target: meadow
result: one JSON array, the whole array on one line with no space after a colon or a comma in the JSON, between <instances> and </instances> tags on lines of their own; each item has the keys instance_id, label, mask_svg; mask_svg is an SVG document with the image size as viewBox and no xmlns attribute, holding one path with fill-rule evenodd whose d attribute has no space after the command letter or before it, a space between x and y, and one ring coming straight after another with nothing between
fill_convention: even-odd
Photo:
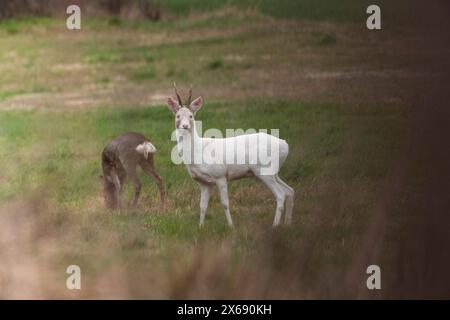
<instances>
[{"instance_id":1,"label":"meadow","mask_svg":"<svg viewBox=\"0 0 450 320\"><path fill-rule=\"evenodd\" d=\"M367 297L358 287L365 284L365 269L354 270L362 255L376 245L363 240L372 226L378 199L405 137L410 114L400 78L410 75L410 68L418 58L406 49L404 53L388 51L373 44L380 40L388 45L408 47L413 40L406 29L397 28L397 33L369 34L348 0L339 7L310 7L307 1L290 8L293 2L282 0L275 11L269 1L216 5L204 8L195 0L187 10L181 1L170 1L166 9L175 17L157 22L129 21L118 18L84 18L82 31L67 31L63 20L52 18L28 18L7 20L0 23L0 248L0 297L82 298L322 298ZM171 163L170 154L176 143L169 138L174 129L173 116L165 105L165 97L172 94L173 80L185 92L190 83L194 84L194 94L205 97L205 105L197 115L204 128L280 129L280 136L290 144L290 153L280 175L296 192L292 226L271 227L275 206L271 193L256 180L237 181L229 184L230 206L235 228L229 230L216 193L211 200L204 228L199 229L199 189L184 167ZM156 186L151 179L145 178L139 205L122 214L105 210L99 180L101 151L111 138L128 131L143 132L157 148L156 167L166 186L168 205L164 211L159 210ZM65 268L71 264L80 265L82 272L82 291L70 291L65 288ZM381 261L389 261L396 244L392 238L380 236ZM389 225L396 230L398 220ZM130 185L125 194L131 198Z\"/></svg>"}]
</instances>

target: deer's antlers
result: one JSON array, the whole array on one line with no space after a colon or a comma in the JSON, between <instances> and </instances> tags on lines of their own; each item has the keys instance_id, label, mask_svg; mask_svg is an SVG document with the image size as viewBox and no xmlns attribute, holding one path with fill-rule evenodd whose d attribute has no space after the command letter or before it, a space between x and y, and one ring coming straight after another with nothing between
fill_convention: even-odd
<instances>
[{"instance_id":1,"label":"deer's antlers","mask_svg":"<svg viewBox=\"0 0 450 320\"><path fill-rule=\"evenodd\" d=\"M180 106L183 106L181 97L180 96L177 91L176 85L175 81L173 84L176 96L177 96L178 102ZM187 106L189 106L191 104L192 94L192 84L190 85L188 101Z\"/></svg>"},{"instance_id":2,"label":"deer's antlers","mask_svg":"<svg viewBox=\"0 0 450 320\"><path fill-rule=\"evenodd\" d=\"M178 102L181 108L182 105L183 106L181 98L177 91L176 85L175 81L173 84L176 96L177 96Z\"/></svg>"},{"instance_id":3,"label":"deer's antlers","mask_svg":"<svg viewBox=\"0 0 450 320\"><path fill-rule=\"evenodd\" d=\"M188 105L187 103L188 107L191 103L192 93L192 83L190 86L189 92Z\"/></svg>"}]
</instances>

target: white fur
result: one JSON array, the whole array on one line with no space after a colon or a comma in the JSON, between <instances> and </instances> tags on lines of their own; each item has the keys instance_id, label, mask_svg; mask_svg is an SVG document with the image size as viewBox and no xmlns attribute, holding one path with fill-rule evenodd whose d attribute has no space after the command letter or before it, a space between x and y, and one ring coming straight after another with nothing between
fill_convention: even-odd
<instances>
[{"instance_id":1,"label":"white fur","mask_svg":"<svg viewBox=\"0 0 450 320\"><path fill-rule=\"evenodd\" d=\"M188 108L178 106L173 99L169 98L168 102L169 108L173 111L180 126L176 131L178 149L191 177L199 183L201 191L200 208L200 225L204 225L204 220L211 193L211 189L215 184L218 189L229 227L233 225L229 207L227 181L250 176L254 176L261 180L271 191L276 198L277 204L273 225L277 226L280 222L282 212L286 201L285 223L290 225L292 217L294 190L279 178L278 173L289 152L289 148L287 142L274 136L263 133L258 133L220 139L208 138L203 138L198 135L192 116L201 106L196 109L189 108L192 112L188 112ZM228 159L225 152L219 159L223 160L215 163L209 163L194 161L198 159L202 159L205 149L214 153L220 153L226 143L235 146L235 154L239 156L245 155L245 160L253 154L262 153L276 155L278 160L271 174L263 174L264 166L261 162L251 163L237 163ZM269 141L269 147L260 141Z\"/></svg>"},{"instance_id":2,"label":"white fur","mask_svg":"<svg viewBox=\"0 0 450 320\"><path fill-rule=\"evenodd\" d=\"M145 159L148 159L148 154L150 153L154 153L156 152L156 148L150 142L146 141L136 147L136 151L139 153L144 155Z\"/></svg>"}]
</instances>

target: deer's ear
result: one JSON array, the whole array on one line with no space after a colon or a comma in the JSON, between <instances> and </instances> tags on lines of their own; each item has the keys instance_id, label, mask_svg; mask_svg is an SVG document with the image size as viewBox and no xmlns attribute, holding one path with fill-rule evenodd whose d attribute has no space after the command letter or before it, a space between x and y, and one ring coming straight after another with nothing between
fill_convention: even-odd
<instances>
[{"instance_id":1,"label":"deer's ear","mask_svg":"<svg viewBox=\"0 0 450 320\"><path fill-rule=\"evenodd\" d=\"M195 113L201 108L203 104L203 100L202 97L198 97L190 104L189 109L194 113Z\"/></svg>"},{"instance_id":2,"label":"deer's ear","mask_svg":"<svg viewBox=\"0 0 450 320\"><path fill-rule=\"evenodd\" d=\"M168 97L167 100L167 105L171 111L175 114L180 108L180 107L177 101L172 98L173 97Z\"/></svg>"}]
</instances>

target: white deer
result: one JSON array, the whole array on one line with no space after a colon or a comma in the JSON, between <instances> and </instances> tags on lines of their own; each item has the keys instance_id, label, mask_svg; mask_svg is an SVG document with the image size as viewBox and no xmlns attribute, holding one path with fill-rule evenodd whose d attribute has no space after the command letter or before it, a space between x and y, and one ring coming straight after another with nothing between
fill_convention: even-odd
<instances>
[{"instance_id":1,"label":"white deer","mask_svg":"<svg viewBox=\"0 0 450 320\"><path fill-rule=\"evenodd\" d=\"M178 150L190 176L199 184L201 190L200 205L200 227L204 224L205 216L211 194L211 190L214 185L218 187L221 203L224 209L228 225L233 226L229 205L227 185L228 181L246 177L255 177L262 181L271 191L276 198L277 203L273 226L278 226L286 203L285 224L291 224L294 199L294 190L280 179L278 173L288 154L289 148L287 142L274 136L263 133L257 133L225 138L202 138L198 134L194 117L196 113L203 105L203 100L201 96L191 102L192 88L189 93L188 103L184 106L174 83L177 101L169 96L167 100L167 105L174 115ZM249 161L258 155L271 153L268 159L272 166L271 170L267 170L267 161L263 164L261 160ZM214 161L206 161L205 154L216 154ZM237 163L234 152L238 158L245 159L244 163Z\"/></svg>"}]
</instances>

